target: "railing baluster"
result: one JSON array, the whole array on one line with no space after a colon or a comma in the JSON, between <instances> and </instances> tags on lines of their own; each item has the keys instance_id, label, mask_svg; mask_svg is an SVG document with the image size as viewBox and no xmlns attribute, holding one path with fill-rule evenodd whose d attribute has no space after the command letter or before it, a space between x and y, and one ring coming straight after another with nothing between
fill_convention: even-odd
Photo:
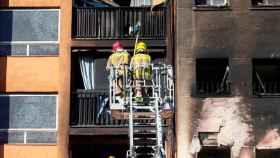
<instances>
[{"instance_id":1,"label":"railing baluster","mask_svg":"<svg viewBox=\"0 0 280 158\"><path fill-rule=\"evenodd\" d=\"M139 20L141 22L140 37L148 39L161 39L165 38L166 20L166 8L158 8L152 11L147 7L142 8L124 7L115 8L73 8L73 38L83 38L106 39L127 38L131 38L135 36L129 36L128 33L129 26L135 26Z\"/></svg>"},{"instance_id":2,"label":"railing baluster","mask_svg":"<svg viewBox=\"0 0 280 158\"><path fill-rule=\"evenodd\" d=\"M142 8L124 7L115 8L73 8L73 38L84 38L105 39L128 38L134 37L135 35L129 37L128 32L129 26L135 26L139 20L141 22L140 35L141 38L152 39L162 39L165 37L166 21L166 8L158 8L152 11L147 7Z\"/></svg>"}]
</instances>

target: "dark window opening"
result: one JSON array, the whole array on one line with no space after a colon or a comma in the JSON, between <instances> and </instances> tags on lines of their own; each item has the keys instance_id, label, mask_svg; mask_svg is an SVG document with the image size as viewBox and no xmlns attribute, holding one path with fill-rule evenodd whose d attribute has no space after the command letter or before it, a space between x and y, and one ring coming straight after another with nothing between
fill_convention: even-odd
<instances>
[{"instance_id":1,"label":"dark window opening","mask_svg":"<svg viewBox=\"0 0 280 158\"><path fill-rule=\"evenodd\" d=\"M266 149L264 150L256 150L256 158L279 158L280 156L280 150L278 149L273 150L271 149Z\"/></svg>"},{"instance_id":2,"label":"dark window opening","mask_svg":"<svg viewBox=\"0 0 280 158\"><path fill-rule=\"evenodd\" d=\"M103 134L99 135L91 136L86 135L80 136L75 135L71 135L69 139L70 155L71 158L109 158L109 156L113 156L116 158L122 158L126 157L126 153L129 148L127 135L102 135ZM116 131L111 131L113 133L112 134ZM98 132L102 133L101 131Z\"/></svg>"},{"instance_id":3,"label":"dark window opening","mask_svg":"<svg viewBox=\"0 0 280 158\"><path fill-rule=\"evenodd\" d=\"M84 82L82 71L81 62L82 58L85 59L92 59L93 61L93 67L92 71L90 68L90 70L93 74L94 86L94 90L107 90L109 85L108 78L107 80L108 73L105 69L107 60L109 56L109 54L102 54L102 55L95 52L90 53L86 54L79 53L74 52L72 56L72 86L71 84L72 90L83 89L87 89L84 84L85 80ZM86 64L91 61L86 60L87 63L84 64L85 68L89 68L91 67Z\"/></svg>"},{"instance_id":4,"label":"dark window opening","mask_svg":"<svg viewBox=\"0 0 280 158\"><path fill-rule=\"evenodd\" d=\"M280 60L278 59L254 59L253 62L253 94L256 95L280 95L280 80L279 82L280 76Z\"/></svg>"},{"instance_id":5,"label":"dark window opening","mask_svg":"<svg viewBox=\"0 0 280 158\"><path fill-rule=\"evenodd\" d=\"M230 94L230 89L229 72L228 59L197 59L196 64L196 90L197 94L208 95L225 95Z\"/></svg>"},{"instance_id":6,"label":"dark window opening","mask_svg":"<svg viewBox=\"0 0 280 158\"><path fill-rule=\"evenodd\" d=\"M252 5L255 6L280 6L280 1L278 0L252 0Z\"/></svg>"},{"instance_id":7,"label":"dark window opening","mask_svg":"<svg viewBox=\"0 0 280 158\"><path fill-rule=\"evenodd\" d=\"M212 147L203 147L201 151L199 152L197 157L200 158L230 158L230 149L226 148Z\"/></svg>"},{"instance_id":8,"label":"dark window opening","mask_svg":"<svg viewBox=\"0 0 280 158\"><path fill-rule=\"evenodd\" d=\"M228 0L195 0L195 5L200 6L212 6L216 7L227 6L228 4Z\"/></svg>"}]
</instances>

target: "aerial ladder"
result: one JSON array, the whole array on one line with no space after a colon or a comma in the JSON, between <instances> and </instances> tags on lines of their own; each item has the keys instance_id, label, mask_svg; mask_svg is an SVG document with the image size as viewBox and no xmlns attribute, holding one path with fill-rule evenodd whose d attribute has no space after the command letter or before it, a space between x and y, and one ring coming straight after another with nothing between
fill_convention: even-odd
<instances>
[{"instance_id":1,"label":"aerial ladder","mask_svg":"<svg viewBox=\"0 0 280 158\"><path fill-rule=\"evenodd\" d=\"M128 119L129 135L129 149L127 152L126 158L165 158L166 156L164 148L163 138L162 111L172 111L174 107L174 91L173 70L171 65L161 64L151 64L150 67L152 72L152 76L150 80L145 79L141 80L141 87L145 94L140 102L135 95L135 91L136 85L132 73L132 68L128 65L120 65L110 68L109 87L110 85L109 102L111 111L120 111L122 112L117 114L123 114L123 119ZM123 94L116 94L116 88L121 85ZM118 72L120 68L123 73L120 76Z\"/></svg>"}]
</instances>

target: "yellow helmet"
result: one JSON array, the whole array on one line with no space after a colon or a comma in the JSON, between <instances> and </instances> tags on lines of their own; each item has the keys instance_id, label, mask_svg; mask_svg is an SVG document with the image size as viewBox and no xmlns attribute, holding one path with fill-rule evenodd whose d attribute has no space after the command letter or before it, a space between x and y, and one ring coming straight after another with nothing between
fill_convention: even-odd
<instances>
[{"instance_id":1,"label":"yellow helmet","mask_svg":"<svg viewBox=\"0 0 280 158\"><path fill-rule=\"evenodd\" d=\"M142 42L138 42L136 46L136 53L140 52L138 51L147 52L147 47L146 43L145 43L141 41Z\"/></svg>"}]
</instances>

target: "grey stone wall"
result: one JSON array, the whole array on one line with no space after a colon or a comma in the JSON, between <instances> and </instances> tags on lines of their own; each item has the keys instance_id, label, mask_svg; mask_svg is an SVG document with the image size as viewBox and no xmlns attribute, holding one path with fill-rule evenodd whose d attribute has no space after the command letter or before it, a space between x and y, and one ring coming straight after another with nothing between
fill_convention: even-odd
<instances>
[{"instance_id":1,"label":"grey stone wall","mask_svg":"<svg viewBox=\"0 0 280 158\"><path fill-rule=\"evenodd\" d=\"M177 99L176 127L177 131L177 158L194 157L190 153L191 143L192 137L200 132L200 127L207 124L209 130L218 123L220 127L219 131L222 143L224 145L230 146L232 150L232 157L241 157L249 154L241 154L241 149L248 146L252 148L258 144L265 136L269 130L280 129L280 111L279 106L280 102L280 98L258 98L252 95L252 58L280 58L280 52L279 38L280 32L280 9L253 9L249 0L230 0L230 7L225 9L215 8L193 9L193 1L185 0L177 0L176 3L176 32L176 65ZM196 58L228 58L230 69L232 95L225 98L216 98L206 97L204 98L192 97L195 81L195 64Z\"/></svg>"}]
</instances>

